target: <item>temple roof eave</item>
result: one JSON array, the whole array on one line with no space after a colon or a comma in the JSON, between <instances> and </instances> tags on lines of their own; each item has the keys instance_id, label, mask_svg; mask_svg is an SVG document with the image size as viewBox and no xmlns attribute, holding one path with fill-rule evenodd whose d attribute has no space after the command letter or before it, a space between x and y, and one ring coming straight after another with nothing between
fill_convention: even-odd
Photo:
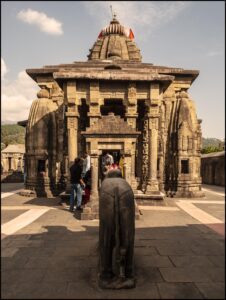
<instances>
[{"instance_id":1,"label":"temple roof eave","mask_svg":"<svg viewBox=\"0 0 226 300\"><path fill-rule=\"evenodd\" d=\"M81 133L84 137L91 138L98 138L96 137L108 138L113 136L117 136L119 138L137 138L141 133L140 131L132 132L126 132L122 133L114 132L108 133L110 132L104 132L86 131L82 131Z\"/></svg>"},{"instance_id":2,"label":"temple roof eave","mask_svg":"<svg viewBox=\"0 0 226 300\"><path fill-rule=\"evenodd\" d=\"M27 120L18 121L17 123L19 126L26 127L28 122L28 118Z\"/></svg>"},{"instance_id":3,"label":"temple roof eave","mask_svg":"<svg viewBox=\"0 0 226 300\"><path fill-rule=\"evenodd\" d=\"M70 64L64 64L49 66L45 66L41 68L29 69L26 70L27 74L36 82L38 77L46 77L50 76L57 80L63 80L67 78L78 79L98 79L115 80L115 74L123 73L127 73L127 76L128 77L132 77L134 78L135 74L139 73L139 77L135 80L144 80L148 81L157 80L164 81L162 80L167 80L171 82L174 78L179 76L186 77L190 77L192 82L197 78L199 74L199 70L188 70L181 68L176 68L164 66L159 66L147 63L141 63L118 61L113 63L117 65L122 69L118 71L109 69L105 70L106 67L112 64L112 61L109 60L108 62L104 61L92 62L94 61L84 62L77 62ZM114 76L109 75L103 79L102 77L104 72L110 74L114 74ZM122 80L133 80L131 79L126 79L126 74ZM87 75L87 73L94 73L91 75ZM141 72L144 76L142 79ZM97 72L97 76L93 75ZM145 74L147 75L145 79ZM153 78L157 75L157 77Z\"/></svg>"},{"instance_id":4,"label":"temple roof eave","mask_svg":"<svg viewBox=\"0 0 226 300\"><path fill-rule=\"evenodd\" d=\"M55 67L51 68L47 68L43 67L45 68L31 69L26 69L26 73L36 82L37 82L37 77L42 76L40 77L48 76L52 76L53 72L55 72L59 70L60 69Z\"/></svg>"},{"instance_id":5,"label":"temple roof eave","mask_svg":"<svg viewBox=\"0 0 226 300\"><path fill-rule=\"evenodd\" d=\"M106 72L102 71L96 72L58 72L53 73L53 76L56 81L58 80L77 79L99 80L111 80L128 81L126 80L133 81L166 81L171 82L173 81L175 77L171 75L165 75L145 73L130 73L126 72L122 73L121 71L117 72L118 71L109 71L109 70Z\"/></svg>"}]
</instances>

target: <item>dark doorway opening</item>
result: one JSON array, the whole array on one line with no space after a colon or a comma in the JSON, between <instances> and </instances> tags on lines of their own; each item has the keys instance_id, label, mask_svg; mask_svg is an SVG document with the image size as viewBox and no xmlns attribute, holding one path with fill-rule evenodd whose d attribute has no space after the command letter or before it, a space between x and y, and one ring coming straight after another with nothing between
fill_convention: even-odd
<instances>
[{"instance_id":1,"label":"dark doorway opening","mask_svg":"<svg viewBox=\"0 0 226 300\"><path fill-rule=\"evenodd\" d=\"M105 99L104 101L104 105L101 106L101 115L107 115L111 112L124 118L125 114L125 108L121 99Z\"/></svg>"},{"instance_id":2,"label":"dark doorway opening","mask_svg":"<svg viewBox=\"0 0 226 300\"><path fill-rule=\"evenodd\" d=\"M38 160L38 173L43 172L45 172L46 171L45 160Z\"/></svg>"},{"instance_id":3,"label":"dark doorway opening","mask_svg":"<svg viewBox=\"0 0 226 300\"><path fill-rule=\"evenodd\" d=\"M12 159L10 156L8 159L8 171L11 171L12 167Z\"/></svg>"}]
</instances>

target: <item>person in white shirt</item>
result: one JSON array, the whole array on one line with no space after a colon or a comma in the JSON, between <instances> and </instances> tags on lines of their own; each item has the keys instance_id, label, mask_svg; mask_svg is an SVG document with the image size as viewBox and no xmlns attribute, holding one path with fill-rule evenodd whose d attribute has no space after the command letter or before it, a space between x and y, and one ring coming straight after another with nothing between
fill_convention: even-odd
<instances>
[{"instance_id":1,"label":"person in white shirt","mask_svg":"<svg viewBox=\"0 0 226 300\"><path fill-rule=\"evenodd\" d=\"M86 152L85 151L83 164L82 177L84 178L86 173L90 170L91 164L91 162L90 155Z\"/></svg>"},{"instance_id":2,"label":"person in white shirt","mask_svg":"<svg viewBox=\"0 0 226 300\"><path fill-rule=\"evenodd\" d=\"M103 164L105 165L109 163L110 163L111 166L114 162L113 156L111 154L110 155L108 151L105 156L103 158Z\"/></svg>"}]
</instances>

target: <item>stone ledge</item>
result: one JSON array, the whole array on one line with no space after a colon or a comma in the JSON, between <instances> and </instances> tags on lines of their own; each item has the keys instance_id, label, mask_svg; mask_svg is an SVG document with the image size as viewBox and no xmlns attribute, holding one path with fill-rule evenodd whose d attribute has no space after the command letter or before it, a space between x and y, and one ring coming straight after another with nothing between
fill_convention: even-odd
<instances>
[{"instance_id":1,"label":"stone ledge","mask_svg":"<svg viewBox=\"0 0 226 300\"><path fill-rule=\"evenodd\" d=\"M160 192L157 193L153 192L154 193L146 194L135 194L135 197L136 201L145 200L149 201L152 200L164 200L164 196L166 195Z\"/></svg>"},{"instance_id":2,"label":"stone ledge","mask_svg":"<svg viewBox=\"0 0 226 300\"><path fill-rule=\"evenodd\" d=\"M19 194L19 195L23 196L32 197L37 197L37 195L35 191L34 190L24 189L20 191Z\"/></svg>"}]
</instances>

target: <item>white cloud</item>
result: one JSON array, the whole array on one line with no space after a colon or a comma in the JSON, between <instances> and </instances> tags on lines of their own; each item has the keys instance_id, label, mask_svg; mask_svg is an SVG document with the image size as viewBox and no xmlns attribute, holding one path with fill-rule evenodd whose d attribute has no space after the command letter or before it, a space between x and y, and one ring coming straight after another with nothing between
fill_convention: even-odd
<instances>
[{"instance_id":1,"label":"white cloud","mask_svg":"<svg viewBox=\"0 0 226 300\"><path fill-rule=\"evenodd\" d=\"M53 18L48 17L45 13L36 11L31 9L26 9L28 10L21 10L17 15L18 19L26 23L35 25L42 31L49 34L55 35L59 35L63 34L62 25L62 23Z\"/></svg>"},{"instance_id":2,"label":"white cloud","mask_svg":"<svg viewBox=\"0 0 226 300\"><path fill-rule=\"evenodd\" d=\"M86 1L82 3L86 6L87 11L99 21L101 26L108 25L111 18L111 14L110 5L112 5L113 11L116 12L117 18L123 26L127 26L131 28L136 32L141 32L146 34L150 34L155 29L169 22L175 18L192 3L189 1L161 1L157 2L153 1L149 1L145 2L141 1L96 1L88 2Z\"/></svg>"},{"instance_id":3,"label":"white cloud","mask_svg":"<svg viewBox=\"0 0 226 300\"><path fill-rule=\"evenodd\" d=\"M6 74L8 71L8 69L6 65L4 60L3 59L2 57L1 60L1 75L2 81L4 79Z\"/></svg>"},{"instance_id":4,"label":"white cloud","mask_svg":"<svg viewBox=\"0 0 226 300\"><path fill-rule=\"evenodd\" d=\"M223 51L211 51L207 53L207 56L210 57L217 56L223 54Z\"/></svg>"},{"instance_id":5,"label":"white cloud","mask_svg":"<svg viewBox=\"0 0 226 300\"><path fill-rule=\"evenodd\" d=\"M30 108L33 100L37 98L37 92L39 88L35 82L27 75L25 71L21 71L18 75L16 80L10 82L4 81L2 82L1 101L1 115L2 121L12 121L16 122L22 120L24 120L28 118Z\"/></svg>"}]
</instances>

